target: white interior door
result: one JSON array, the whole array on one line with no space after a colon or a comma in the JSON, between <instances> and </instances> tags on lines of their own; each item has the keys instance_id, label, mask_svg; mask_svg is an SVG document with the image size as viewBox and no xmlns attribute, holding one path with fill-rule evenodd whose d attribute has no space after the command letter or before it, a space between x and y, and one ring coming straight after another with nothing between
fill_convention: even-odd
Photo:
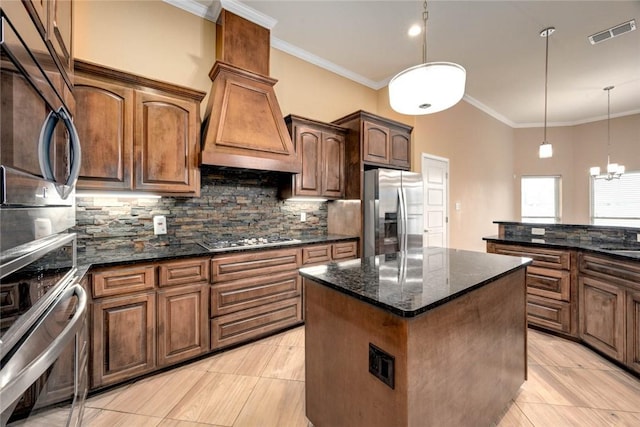
<instances>
[{"instance_id":1,"label":"white interior door","mask_svg":"<svg viewBox=\"0 0 640 427\"><path fill-rule=\"evenodd\" d=\"M429 155L422 152L422 172L424 187L424 234L423 243L425 247L448 247L448 190L449 160L445 158Z\"/></svg>"}]
</instances>

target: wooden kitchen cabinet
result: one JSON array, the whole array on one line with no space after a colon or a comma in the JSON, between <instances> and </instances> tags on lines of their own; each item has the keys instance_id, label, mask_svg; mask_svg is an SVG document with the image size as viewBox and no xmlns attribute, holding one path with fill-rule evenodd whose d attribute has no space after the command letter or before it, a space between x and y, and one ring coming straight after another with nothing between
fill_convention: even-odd
<instances>
[{"instance_id":1,"label":"wooden kitchen cabinet","mask_svg":"<svg viewBox=\"0 0 640 427\"><path fill-rule=\"evenodd\" d=\"M200 195L200 181L199 157L200 149L200 122L199 105L205 94L201 92L157 81L77 60L75 64L77 85L75 89L76 96L78 132L83 150L83 163L77 188L85 190L131 190L173 195Z\"/></svg>"},{"instance_id":2,"label":"wooden kitchen cabinet","mask_svg":"<svg viewBox=\"0 0 640 427\"><path fill-rule=\"evenodd\" d=\"M94 300L92 307L92 343L91 354L92 388L99 387L123 381L154 370L156 366L156 296L154 291Z\"/></svg>"},{"instance_id":3,"label":"wooden kitchen cabinet","mask_svg":"<svg viewBox=\"0 0 640 427\"><path fill-rule=\"evenodd\" d=\"M281 197L288 198L296 196L319 197L331 199L339 199L344 198L345 186L345 145L346 129L338 126L292 115L285 117L285 122L293 140L302 164L302 173L293 175L281 190Z\"/></svg>"},{"instance_id":4,"label":"wooden kitchen cabinet","mask_svg":"<svg viewBox=\"0 0 640 427\"><path fill-rule=\"evenodd\" d=\"M307 246L302 248L302 266L306 267L309 266L323 264L333 261L341 261L351 259L355 259L357 256L357 241L348 241L344 242L339 242L328 244L324 244Z\"/></svg>"},{"instance_id":5,"label":"wooden kitchen cabinet","mask_svg":"<svg viewBox=\"0 0 640 427\"><path fill-rule=\"evenodd\" d=\"M580 338L598 350L619 361L623 361L625 354L625 290L618 287L590 277L580 277L579 282L580 306Z\"/></svg>"},{"instance_id":6,"label":"wooden kitchen cabinet","mask_svg":"<svg viewBox=\"0 0 640 427\"><path fill-rule=\"evenodd\" d=\"M527 285L527 317L528 323L553 331L574 337L578 336L577 264L575 251L501 243L487 242L487 252L513 256L533 258L533 262L527 269L526 281Z\"/></svg>"},{"instance_id":7,"label":"wooden kitchen cabinet","mask_svg":"<svg viewBox=\"0 0 640 427\"><path fill-rule=\"evenodd\" d=\"M157 295L157 321L158 335L157 339L158 363L159 367L165 366L189 359L209 351L209 312L208 308L209 288L209 283L200 283L191 285L171 287L158 290Z\"/></svg>"},{"instance_id":8,"label":"wooden kitchen cabinet","mask_svg":"<svg viewBox=\"0 0 640 427\"><path fill-rule=\"evenodd\" d=\"M626 342L627 352L626 364L637 373L640 373L640 290L627 292L626 322L627 332Z\"/></svg>"},{"instance_id":9,"label":"wooden kitchen cabinet","mask_svg":"<svg viewBox=\"0 0 640 427\"><path fill-rule=\"evenodd\" d=\"M368 168L383 167L404 170L411 170L411 137L412 127L389 119L360 110L332 122L348 129L345 154L347 174L346 199L362 199L362 172Z\"/></svg>"},{"instance_id":10,"label":"wooden kitchen cabinet","mask_svg":"<svg viewBox=\"0 0 640 427\"><path fill-rule=\"evenodd\" d=\"M209 315L210 257L199 257L152 263L136 264L101 268L91 272L91 286L93 299L91 305L92 320L91 324L90 353L91 390L127 380L163 367L196 357L210 350Z\"/></svg>"},{"instance_id":11,"label":"wooden kitchen cabinet","mask_svg":"<svg viewBox=\"0 0 640 427\"><path fill-rule=\"evenodd\" d=\"M159 289L157 293L158 366L162 367L195 357L209 351L209 258L198 258L162 262L158 267L158 283Z\"/></svg>"},{"instance_id":12,"label":"wooden kitchen cabinet","mask_svg":"<svg viewBox=\"0 0 640 427\"><path fill-rule=\"evenodd\" d=\"M626 261L605 256L588 253L580 253L580 338L594 348L625 365L636 372L640 373L640 262Z\"/></svg>"},{"instance_id":13,"label":"wooden kitchen cabinet","mask_svg":"<svg viewBox=\"0 0 640 427\"><path fill-rule=\"evenodd\" d=\"M248 341L302 322L301 279L297 271L300 264L300 248L295 248L280 249L214 256L211 262L211 349L217 349Z\"/></svg>"}]
</instances>

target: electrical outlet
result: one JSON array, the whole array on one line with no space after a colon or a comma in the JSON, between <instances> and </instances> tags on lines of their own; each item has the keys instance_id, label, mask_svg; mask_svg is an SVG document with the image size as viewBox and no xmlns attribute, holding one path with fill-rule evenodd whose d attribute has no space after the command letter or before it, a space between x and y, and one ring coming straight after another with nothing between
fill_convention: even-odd
<instances>
[{"instance_id":1,"label":"electrical outlet","mask_svg":"<svg viewBox=\"0 0 640 427\"><path fill-rule=\"evenodd\" d=\"M640 242L640 233L637 233L637 242Z\"/></svg>"},{"instance_id":2,"label":"electrical outlet","mask_svg":"<svg viewBox=\"0 0 640 427\"><path fill-rule=\"evenodd\" d=\"M536 235L545 235L545 229L543 228L532 228L531 230L531 234Z\"/></svg>"},{"instance_id":3,"label":"electrical outlet","mask_svg":"<svg viewBox=\"0 0 640 427\"><path fill-rule=\"evenodd\" d=\"M300 216L300 220L301 222L305 222L307 218L306 219L306 214L305 212L301 212Z\"/></svg>"},{"instance_id":4,"label":"electrical outlet","mask_svg":"<svg viewBox=\"0 0 640 427\"><path fill-rule=\"evenodd\" d=\"M165 216L154 216L153 218L154 230L154 235L167 234L166 218Z\"/></svg>"}]
</instances>

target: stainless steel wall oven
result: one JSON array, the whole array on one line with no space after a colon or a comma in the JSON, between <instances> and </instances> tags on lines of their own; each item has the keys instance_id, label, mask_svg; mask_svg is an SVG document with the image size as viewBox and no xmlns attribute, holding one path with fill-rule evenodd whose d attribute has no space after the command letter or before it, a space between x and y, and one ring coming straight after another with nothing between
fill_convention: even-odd
<instances>
[{"instance_id":1,"label":"stainless steel wall oven","mask_svg":"<svg viewBox=\"0 0 640 427\"><path fill-rule=\"evenodd\" d=\"M68 231L75 225L75 185L79 172L81 156L79 142L72 118L74 103L70 74L57 57L32 1L3 1L0 7L0 91L2 111L0 117L0 425L29 425L36 422L46 425L80 425L87 387L86 291L80 286L76 262L76 235Z\"/></svg>"}]
</instances>

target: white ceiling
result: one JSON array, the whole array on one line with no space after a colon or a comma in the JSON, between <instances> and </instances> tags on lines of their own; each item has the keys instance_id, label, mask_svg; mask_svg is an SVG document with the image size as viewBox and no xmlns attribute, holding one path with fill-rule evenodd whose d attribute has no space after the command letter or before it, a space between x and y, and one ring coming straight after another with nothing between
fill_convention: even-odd
<instances>
[{"instance_id":1,"label":"white ceiling","mask_svg":"<svg viewBox=\"0 0 640 427\"><path fill-rule=\"evenodd\" d=\"M513 127L541 126L544 116L545 39L538 34L543 29L552 25L556 30L549 40L548 96L548 126L577 124L607 118L607 95L603 88L610 85L616 86L611 92L611 117L640 113L640 28L595 45L589 44L588 36L632 19L640 26L640 1L464 1L440 0L428 2L427 60L456 62L467 69L466 100ZM422 22L423 1L348 1L342 0L300 1L252 1L222 0L223 7L252 20L245 12L267 27L272 17L272 46L317 64L375 89L384 87L391 77L405 68L422 62L422 35L411 39L407 34L408 26ZM209 19L214 19L221 6L218 0L164 0L195 13L209 13Z\"/></svg>"}]
</instances>

